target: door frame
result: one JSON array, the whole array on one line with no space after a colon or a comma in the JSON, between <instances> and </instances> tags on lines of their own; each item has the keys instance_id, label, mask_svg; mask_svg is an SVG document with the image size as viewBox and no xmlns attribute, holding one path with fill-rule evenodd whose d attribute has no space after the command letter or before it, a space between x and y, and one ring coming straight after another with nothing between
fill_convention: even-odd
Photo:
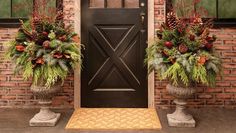
<instances>
[{"instance_id":1,"label":"door frame","mask_svg":"<svg viewBox=\"0 0 236 133\"><path fill-rule=\"evenodd\" d=\"M74 108L80 108L81 106L81 76L80 69L81 68L77 67L74 72ZM148 40L153 40L155 34L154 17L154 0L147 0L148 5L147 13L148 11ZM155 84L155 79L154 72L152 72L152 73L148 75L148 108L155 108L154 98ZM74 20L74 24L75 32L78 33L79 37L81 34L81 0L75 0L74 2L75 7L74 12L75 13ZM78 82L75 82L76 81Z\"/></svg>"}]
</instances>

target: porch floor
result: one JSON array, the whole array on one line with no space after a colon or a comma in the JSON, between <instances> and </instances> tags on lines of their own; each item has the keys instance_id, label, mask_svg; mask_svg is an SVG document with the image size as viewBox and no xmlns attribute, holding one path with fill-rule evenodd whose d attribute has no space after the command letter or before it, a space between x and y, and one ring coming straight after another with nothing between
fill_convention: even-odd
<instances>
[{"instance_id":1,"label":"porch floor","mask_svg":"<svg viewBox=\"0 0 236 133\"><path fill-rule=\"evenodd\" d=\"M236 109L227 109L205 108L203 109L190 109L189 111L195 118L197 122L197 128L178 128L168 127L167 123L166 114L171 112L174 110L164 110L158 109L157 111L161 121L162 125L162 131L155 131L155 133L236 133ZM70 117L74 110L54 110L62 113L61 119L58 124L54 127L29 127L28 121L32 118L32 116L39 110L35 109L0 109L0 133L75 133L79 131L68 131L64 129ZM85 131L79 133L110 133L109 131L89 131L91 132ZM127 133L151 133L154 131L127 131ZM112 131L111 133L126 133L123 131Z\"/></svg>"}]
</instances>

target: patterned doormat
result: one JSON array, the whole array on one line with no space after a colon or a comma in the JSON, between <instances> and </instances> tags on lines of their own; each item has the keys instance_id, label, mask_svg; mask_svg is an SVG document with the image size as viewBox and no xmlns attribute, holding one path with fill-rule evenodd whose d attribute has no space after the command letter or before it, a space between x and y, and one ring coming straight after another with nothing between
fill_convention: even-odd
<instances>
[{"instance_id":1,"label":"patterned doormat","mask_svg":"<svg viewBox=\"0 0 236 133\"><path fill-rule=\"evenodd\" d=\"M66 127L66 129L88 130L160 130L161 128L161 124L155 109L143 108L80 108L75 110Z\"/></svg>"}]
</instances>

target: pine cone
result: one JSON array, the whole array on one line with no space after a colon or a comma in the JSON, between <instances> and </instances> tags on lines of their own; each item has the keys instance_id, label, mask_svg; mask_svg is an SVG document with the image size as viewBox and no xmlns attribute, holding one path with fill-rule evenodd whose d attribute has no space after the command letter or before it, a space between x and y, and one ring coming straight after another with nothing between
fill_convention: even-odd
<instances>
[{"instance_id":1,"label":"pine cone","mask_svg":"<svg viewBox=\"0 0 236 133\"><path fill-rule=\"evenodd\" d=\"M62 11L59 11L57 14L55 21L55 22L59 24L60 23L64 24L62 23L63 21L64 15Z\"/></svg>"},{"instance_id":2,"label":"pine cone","mask_svg":"<svg viewBox=\"0 0 236 133\"><path fill-rule=\"evenodd\" d=\"M179 52L183 54L187 52L188 51L188 47L184 44L180 44L178 48Z\"/></svg>"},{"instance_id":3,"label":"pine cone","mask_svg":"<svg viewBox=\"0 0 236 133\"><path fill-rule=\"evenodd\" d=\"M33 29L31 36L31 37L33 40L37 40L38 36L37 32L34 30Z\"/></svg>"},{"instance_id":4,"label":"pine cone","mask_svg":"<svg viewBox=\"0 0 236 133\"><path fill-rule=\"evenodd\" d=\"M36 25L40 24L40 18L36 17L34 17L32 22L33 22L34 25Z\"/></svg>"},{"instance_id":5,"label":"pine cone","mask_svg":"<svg viewBox=\"0 0 236 133\"><path fill-rule=\"evenodd\" d=\"M177 18L175 13L173 12L169 12L167 15L167 21L166 19L168 27L173 30L174 28L175 30L177 26L179 22L179 20Z\"/></svg>"},{"instance_id":6,"label":"pine cone","mask_svg":"<svg viewBox=\"0 0 236 133\"><path fill-rule=\"evenodd\" d=\"M42 24L41 23L42 20L38 17L34 17L32 23L34 27L35 30L39 32L42 32L43 28Z\"/></svg>"}]
</instances>

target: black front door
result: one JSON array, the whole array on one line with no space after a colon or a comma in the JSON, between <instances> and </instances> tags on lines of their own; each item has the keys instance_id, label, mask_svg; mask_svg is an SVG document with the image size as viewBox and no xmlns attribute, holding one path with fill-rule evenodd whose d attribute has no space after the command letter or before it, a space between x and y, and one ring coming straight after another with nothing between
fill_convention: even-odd
<instances>
[{"instance_id":1,"label":"black front door","mask_svg":"<svg viewBox=\"0 0 236 133\"><path fill-rule=\"evenodd\" d=\"M82 10L82 23L81 34L82 42L85 46L81 82L82 86L81 93L81 101L82 107L147 107L148 103L147 73L147 69L144 65L145 49L147 46L146 42L147 40L147 13L146 0L81 0Z\"/></svg>"}]
</instances>

